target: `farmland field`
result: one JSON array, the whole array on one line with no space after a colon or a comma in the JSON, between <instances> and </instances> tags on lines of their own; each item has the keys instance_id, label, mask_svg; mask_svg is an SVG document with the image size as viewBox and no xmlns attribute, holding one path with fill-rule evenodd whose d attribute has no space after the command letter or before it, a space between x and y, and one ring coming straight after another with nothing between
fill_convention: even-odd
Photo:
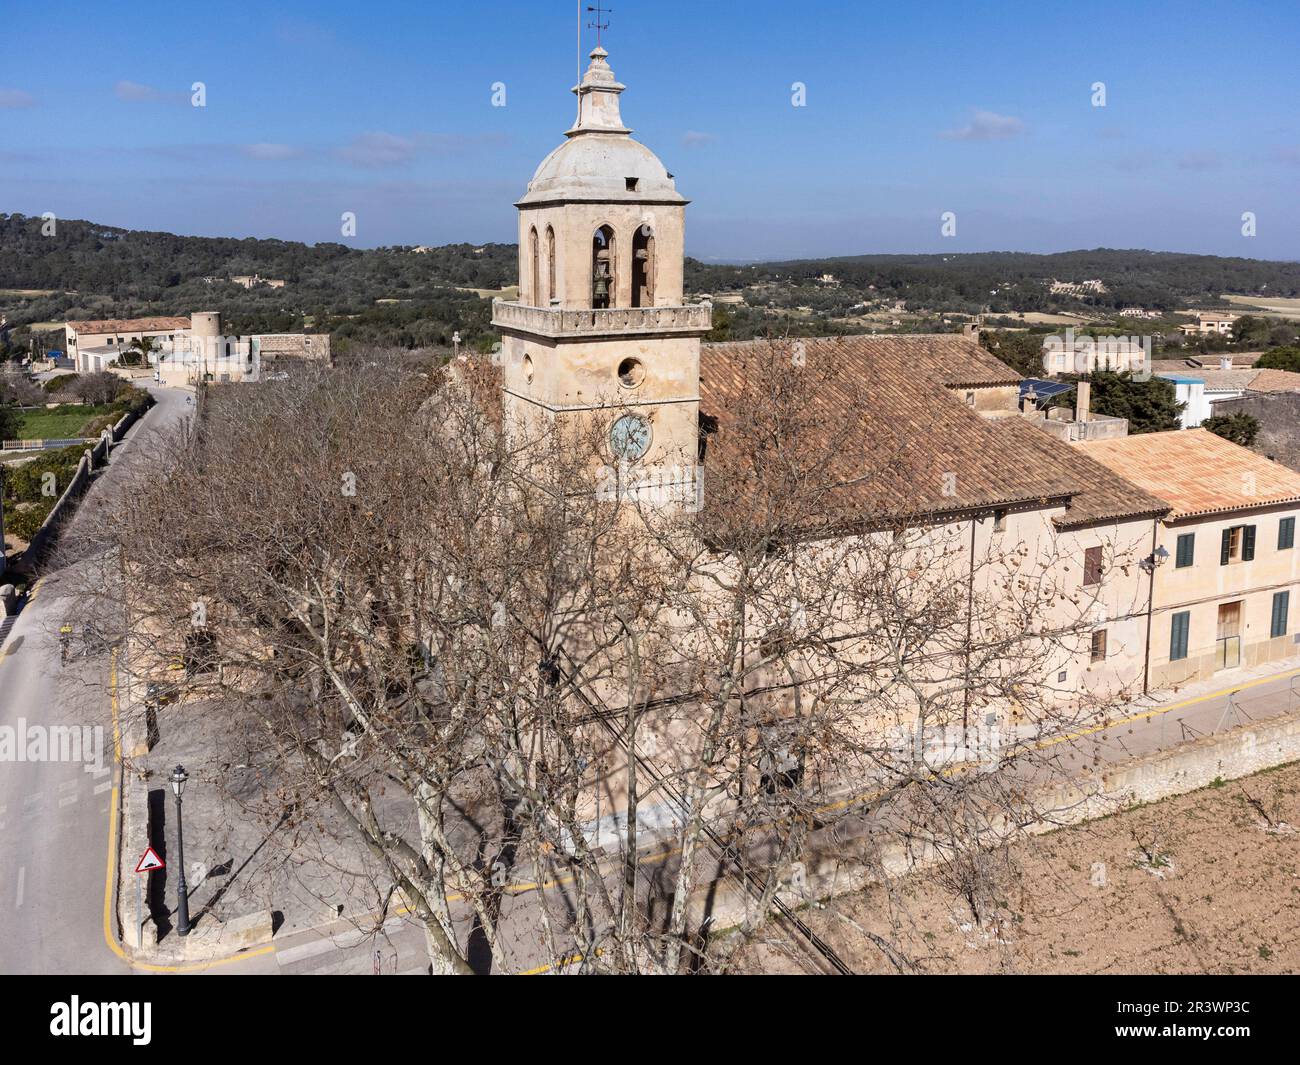
<instances>
[{"instance_id":1,"label":"farmland field","mask_svg":"<svg viewBox=\"0 0 1300 1065\"><path fill-rule=\"evenodd\" d=\"M25 440L70 438L78 436L80 428L93 417L113 411L113 407L106 405L67 406L55 409L36 410L25 412L20 417L20 438Z\"/></svg>"},{"instance_id":2,"label":"farmland field","mask_svg":"<svg viewBox=\"0 0 1300 1065\"><path fill-rule=\"evenodd\" d=\"M1274 317L1286 319L1300 319L1300 299L1277 297L1279 298L1230 295L1222 297L1236 308L1247 313L1253 313L1266 317Z\"/></svg>"}]
</instances>

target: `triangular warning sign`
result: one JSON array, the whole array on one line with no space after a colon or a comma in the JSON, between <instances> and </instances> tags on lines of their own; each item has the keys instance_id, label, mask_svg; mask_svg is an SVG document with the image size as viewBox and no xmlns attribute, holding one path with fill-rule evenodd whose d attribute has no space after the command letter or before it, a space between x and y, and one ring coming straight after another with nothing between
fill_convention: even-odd
<instances>
[{"instance_id":1,"label":"triangular warning sign","mask_svg":"<svg viewBox=\"0 0 1300 1065\"><path fill-rule=\"evenodd\" d=\"M152 847L148 847L140 859L135 868L135 872L140 873L145 873L163 869L165 864Z\"/></svg>"}]
</instances>

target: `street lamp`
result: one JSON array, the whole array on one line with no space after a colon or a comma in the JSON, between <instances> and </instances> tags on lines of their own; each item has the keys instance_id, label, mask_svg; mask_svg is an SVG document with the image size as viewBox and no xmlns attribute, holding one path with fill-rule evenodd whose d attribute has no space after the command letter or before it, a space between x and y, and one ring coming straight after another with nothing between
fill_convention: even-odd
<instances>
[{"instance_id":1,"label":"street lamp","mask_svg":"<svg viewBox=\"0 0 1300 1065\"><path fill-rule=\"evenodd\" d=\"M182 797L188 775L183 765L177 765L171 773L169 778L176 802L177 828L177 856L178 876L177 889L178 893L177 912L178 918L177 931L180 936L186 936L190 931L187 892L184 869L182 818Z\"/></svg>"},{"instance_id":2,"label":"street lamp","mask_svg":"<svg viewBox=\"0 0 1300 1065\"><path fill-rule=\"evenodd\" d=\"M1155 570L1166 562L1170 557L1170 552L1162 545L1139 563L1139 566L1146 572L1153 575Z\"/></svg>"}]
</instances>

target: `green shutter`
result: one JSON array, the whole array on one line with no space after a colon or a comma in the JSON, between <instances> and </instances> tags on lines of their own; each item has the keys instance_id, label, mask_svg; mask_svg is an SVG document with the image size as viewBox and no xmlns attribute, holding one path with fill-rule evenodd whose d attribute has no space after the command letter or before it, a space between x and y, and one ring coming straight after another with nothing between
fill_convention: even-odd
<instances>
[{"instance_id":1,"label":"green shutter","mask_svg":"<svg viewBox=\"0 0 1300 1065\"><path fill-rule=\"evenodd\" d=\"M1195 533L1187 533L1178 536L1176 550L1176 568L1190 567L1194 561L1194 555Z\"/></svg>"},{"instance_id":2,"label":"green shutter","mask_svg":"<svg viewBox=\"0 0 1300 1065\"><path fill-rule=\"evenodd\" d=\"M1190 612L1184 611L1172 615L1171 632L1170 661L1176 661L1186 659L1188 651Z\"/></svg>"},{"instance_id":3,"label":"green shutter","mask_svg":"<svg viewBox=\"0 0 1300 1065\"><path fill-rule=\"evenodd\" d=\"M1221 565L1227 565L1230 560L1230 553L1231 529L1223 529L1221 545Z\"/></svg>"},{"instance_id":4,"label":"green shutter","mask_svg":"<svg viewBox=\"0 0 1300 1065\"><path fill-rule=\"evenodd\" d=\"M1294 547L1295 517L1282 518L1279 525L1278 550L1284 550L1290 549Z\"/></svg>"},{"instance_id":5,"label":"green shutter","mask_svg":"<svg viewBox=\"0 0 1300 1065\"><path fill-rule=\"evenodd\" d=\"M1271 629L1271 637L1275 638L1287 635L1289 624L1289 591L1275 593L1273 600L1273 605Z\"/></svg>"},{"instance_id":6,"label":"green shutter","mask_svg":"<svg viewBox=\"0 0 1300 1065\"><path fill-rule=\"evenodd\" d=\"M1249 561L1253 560L1255 556L1256 534L1256 525L1243 526L1242 561Z\"/></svg>"}]
</instances>

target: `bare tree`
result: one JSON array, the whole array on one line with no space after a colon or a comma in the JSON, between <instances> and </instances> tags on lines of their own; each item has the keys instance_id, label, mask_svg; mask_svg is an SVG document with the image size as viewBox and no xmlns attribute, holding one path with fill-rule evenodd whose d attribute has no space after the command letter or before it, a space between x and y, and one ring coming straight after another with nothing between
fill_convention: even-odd
<instances>
[{"instance_id":1,"label":"bare tree","mask_svg":"<svg viewBox=\"0 0 1300 1065\"><path fill-rule=\"evenodd\" d=\"M999 867L985 855L1019 825L1053 816L1029 796L1054 754L1041 740L1105 712L1107 699L1069 699L1048 681L1084 648L1088 606L1063 586L1049 546L999 542L972 549L972 522L933 515L903 448L874 452L870 472L845 466L860 444L851 425L829 427L811 399L827 387L829 368L806 367L775 343L748 374L744 401L726 419L705 419L706 505L700 510L602 490L602 431L503 425L492 368L469 362L430 375L356 361L343 368L307 367L287 381L212 391L195 426L141 482L109 526L120 569L97 593L121 604L130 671L158 677L177 659L256 775L270 811L336 830L365 847L376 893L404 905L422 922L435 972L470 973L476 945L495 969L519 968L523 941L553 966L574 959L593 972L729 971L742 949L834 875L896 872L901 855L939 863L977 922L997 920ZM709 941L711 906L721 888L746 901L735 928ZM512 890L519 874L564 890ZM895 967L909 964L897 944L878 943Z\"/></svg>"}]
</instances>

